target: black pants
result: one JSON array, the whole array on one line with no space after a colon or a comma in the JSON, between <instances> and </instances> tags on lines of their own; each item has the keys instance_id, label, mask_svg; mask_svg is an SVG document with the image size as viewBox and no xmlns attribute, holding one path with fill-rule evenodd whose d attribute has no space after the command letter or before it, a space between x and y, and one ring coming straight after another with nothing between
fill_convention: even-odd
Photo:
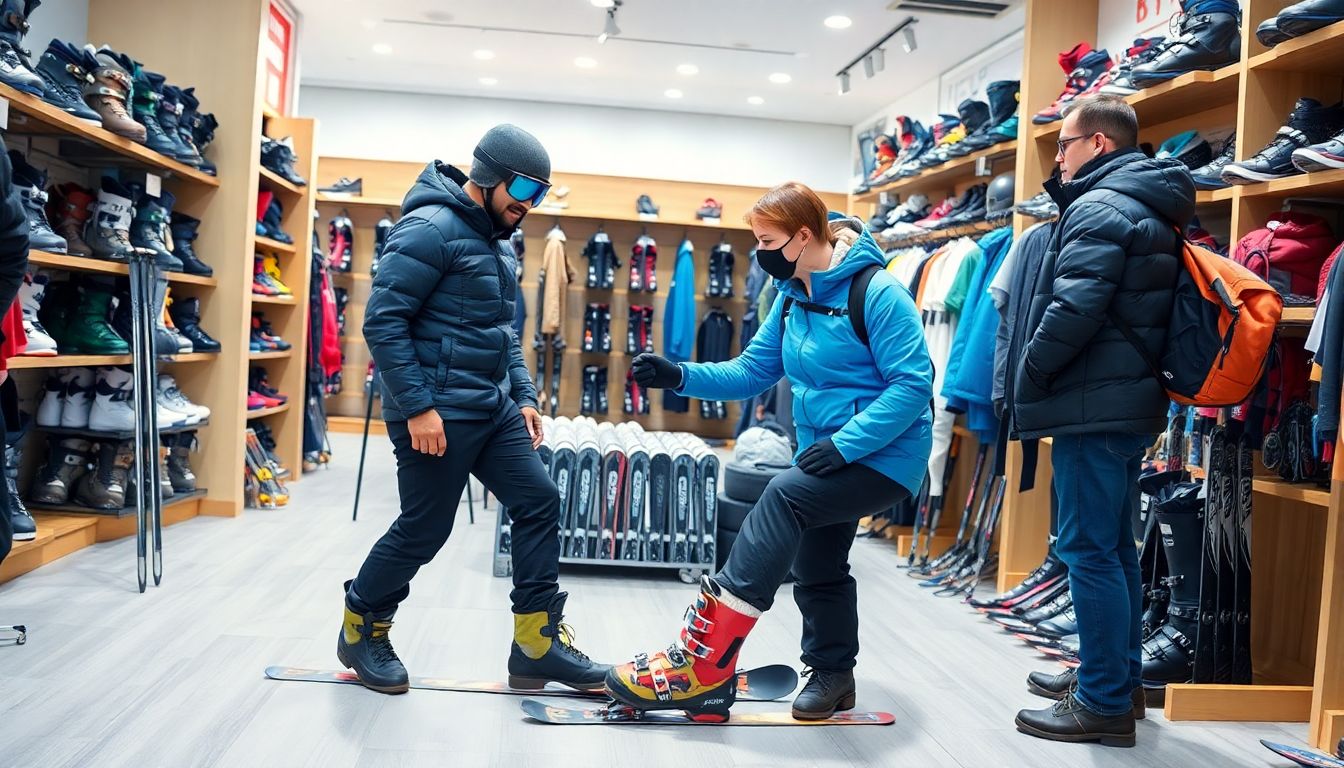
<instances>
[{"instance_id":1,"label":"black pants","mask_svg":"<svg viewBox=\"0 0 1344 768\"><path fill-rule=\"evenodd\" d=\"M516 406L510 402L487 421L444 421L447 451L440 457L414 451L405 420L386 423L395 450L401 514L374 545L352 585L351 605L356 611L382 613L393 609L409 595L409 583L417 571L434 557L448 539L469 474L476 477L508 509L512 520L513 610L519 614L544 610L557 591L559 546L558 539L559 508L558 491L533 448L523 420Z\"/></svg>"},{"instance_id":2,"label":"black pants","mask_svg":"<svg viewBox=\"0 0 1344 768\"><path fill-rule=\"evenodd\" d=\"M848 558L859 518L887 510L910 495L904 487L879 472L859 464L852 464L830 475L819 478L794 467L775 477L746 518L718 579L721 586L763 612L771 608L776 591L792 567L795 576L794 597L803 617L802 662L817 669L836 671L854 668L859 648L856 581L850 574Z\"/></svg>"}]
</instances>

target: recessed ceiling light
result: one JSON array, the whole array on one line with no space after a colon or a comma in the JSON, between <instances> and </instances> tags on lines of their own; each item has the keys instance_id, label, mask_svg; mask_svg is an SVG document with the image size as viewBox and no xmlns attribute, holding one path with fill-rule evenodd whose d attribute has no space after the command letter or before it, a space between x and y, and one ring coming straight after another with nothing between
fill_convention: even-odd
<instances>
[{"instance_id":1,"label":"recessed ceiling light","mask_svg":"<svg viewBox=\"0 0 1344 768\"><path fill-rule=\"evenodd\" d=\"M677 66L676 71L680 74L686 76L693 76L699 73L699 67L693 64L682 64Z\"/></svg>"},{"instance_id":2,"label":"recessed ceiling light","mask_svg":"<svg viewBox=\"0 0 1344 768\"><path fill-rule=\"evenodd\" d=\"M498 79L493 77L480 77L479 80L480 84L487 86L493 86L498 84Z\"/></svg>"},{"instance_id":3,"label":"recessed ceiling light","mask_svg":"<svg viewBox=\"0 0 1344 768\"><path fill-rule=\"evenodd\" d=\"M372 46L372 50L375 54L384 55L390 55L393 49L389 44L383 43L377 43Z\"/></svg>"},{"instance_id":4,"label":"recessed ceiling light","mask_svg":"<svg viewBox=\"0 0 1344 768\"><path fill-rule=\"evenodd\" d=\"M594 7L603 8L609 8L614 7L615 4L614 0L589 0Z\"/></svg>"},{"instance_id":5,"label":"recessed ceiling light","mask_svg":"<svg viewBox=\"0 0 1344 768\"><path fill-rule=\"evenodd\" d=\"M495 54L493 51L486 49L480 49L473 52L474 58L478 60L491 60L495 58Z\"/></svg>"},{"instance_id":6,"label":"recessed ceiling light","mask_svg":"<svg viewBox=\"0 0 1344 768\"><path fill-rule=\"evenodd\" d=\"M372 29L377 26L378 22L376 19L369 18L365 18L360 20L360 24L366 29Z\"/></svg>"},{"instance_id":7,"label":"recessed ceiling light","mask_svg":"<svg viewBox=\"0 0 1344 768\"><path fill-rule=\"evenodd\" d=\"M834 29L848 29L853 23L849 17L842 15L834 15L824 19L824 25L829 28Z\"/></svg>"},{"instance_id":8,"label":"recessed ceiling light","mask_svg":"<svg viewBox=\"0 0 1344 768\"><path fill-rule=\"evenodd\" d=\"M597 61L591 57L581 56L574 59L574 64L580 68L590 69L597 66Z\"/></svg>"},{"instance_id":9,"label":"recessed ceiling light","mask_svg":"<svg viewBox=\"0 0 1344 768\"><path fill-rule=\"evenodd\" d=\"M752 105L758 106L764 104L764 99L759 96L751 96L747 98L747 102Z\"/></svg>"},{"instance_id":10,"label":"recessed ceiling light","mask_svg":"<svg viewBox=\"0 0 1344 768\"><path fill-rule=\"evenodd\" d=\"M792 78L790 74L779 72L769 74L769 82L776 84L787 84L791 82Z\"/></svg>"},{"instance_id":11,"label":"recessed ceiling light","mask_svg":"<svg viewBox=\"0 0 1344 768\"><path fill-rule=\"evenodd\" d=\"M682 98L684 94L680 89L673 88L667 89L664 93L665 97L672 99L678 99Z\"/></svg>"}]
</instances>

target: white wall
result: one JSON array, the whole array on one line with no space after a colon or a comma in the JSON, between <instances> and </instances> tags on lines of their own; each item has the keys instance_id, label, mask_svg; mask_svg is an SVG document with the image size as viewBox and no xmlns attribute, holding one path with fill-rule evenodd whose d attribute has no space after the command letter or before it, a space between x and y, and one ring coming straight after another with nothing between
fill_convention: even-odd
<instances>
[{"instance_id":1,"label":"white wall","mask_svg":"<svg viewBox=\"0 0 1344 768\"><path fill-rule=\"evenodd\" d=\"M54 38L80 46L92 42L97 46L102 45L104 41L88 41L88 0L44 0L43 4L33 12L29 20L30 28L24 39L24 47L31 51L30 63L36 64L46 49L50 41Z\"/></svg>"},{"instance_id":2,"label":"white wall","mask_svg":"<svg viewBox=\"0 0 1344 768\"><path fill-rule=\"evenodd\" d=\"M320 87L300 86L296 113L319 119L318 150L321 155L424 162L434 158L459 161L467 157L483 133L498 122L513 122L538 136L551 154L554 169L565 172L767 187L789 180L797 180L824 191L845 191L848 186L851 131L843 126L604 107Z\"/></svg>"}]
</instances>

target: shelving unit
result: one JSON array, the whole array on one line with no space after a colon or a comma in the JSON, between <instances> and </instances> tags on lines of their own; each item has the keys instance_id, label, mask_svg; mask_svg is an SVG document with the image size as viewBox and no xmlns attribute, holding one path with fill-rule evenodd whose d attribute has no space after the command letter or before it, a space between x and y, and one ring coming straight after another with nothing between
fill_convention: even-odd
<instances>
[{"instance_id":1,"label":"shelving unit","mask_svg":"<svg viewBox=\"0 0 1344 768\"><path fill-rule=\"evenodd\" d=\"M697 317L714 307L722 307L734 320L734 354L743 313L747 256L755 242L742 216L765 191L759 188L714 186L654 180L556 173L551 181L571 189L564 209L549 209L545 205L531 212L522 223L525 237L524 274L520 287L528 312L522 343L524 358L533 373L537 364L533 347L538 279L547 233L558 223L566 234L568 259L577 279L568 288L564 337L567 341L561 388L560 415L579 416L582 367L586 364L607 365L609 413L592 415L597 420L633 418L649 430L689 431L707 437L730 437L737 420L736 404L730 404L726 420L701 420L695 401L686 414L662 412L660 395L651 397L651 414L630 417L621 412L629 358L624 354L629 304L653 305L655 348L662 350L663 308L681 239L688 236L695 246L697 269ZM334 284L351 292L345 315L343 391L328 398L332 430L362 431L366 404L363 386L370 357L360 332L371 283L369 276L375 224L387 212L394 221L399 217L401 200L426 164L327 157L319 159L318 187L341 177L362 178L365 197L317 194L324 254L329 243L325 233L331 217L345 210L354 227L352 272L332 274ZM613 290L586 289L586 262L581 255L585 243L601 227L610 237L620 262ZM637 238L646 232L658 241L658 293L628 292L628 255ZM734 245L734 299L707 299L708 277L705 267L708 251L722 239ZM580 348L585 304L592 302L611 304L612 353L584 353ZM695 221L692 214L710 196L725 206L720 224ZM663 213L657 220L643 220L635 213L635 198L648 193ZM843 195L821 193L832 210L843 210L847 201ZM380 403L375 399L373 415L379 419Z\"/></svg>"},{"instance_id":2,"label":"shelving unit","mask_svg":"<svg viewBox=\"0 0 1344 768\"><path fill-rule=\"evenodd\" d=\"M1337 460L1330 488L1285 483L1275 476L1254 479L1253 602L1252 613L1253 685L1172 685L1167 687L1166 716L1173 720L1311 720L1311 743L1330 752L1344 729L1344 627L1344 468ZM1268 142L1299 96L1311 96L1332 104L1344 90L1344 24L1336 24L1267 51L1254 37L1255 27L1289 3L1278 0L1248 0L1242 4L1243 55L1240 62L1216 71L1192 73L1126 98L1140 117L1140 140L1157 144L1180 131L1194 129L1215 137L1236 128L1238 161L1248 158ZM1062 85L1055 53L1098 36L1098 3L1028 0L1020 113L1027 117L1053 101ZM1008 458L1008 490L1000 527L998 587L1007 588L1021 580L1044 556L1049 516L1050 442L1042 441L1034 490L1017 493L1022 457L1019 444L1012 444ZM1328 171L1197 194L1198 205L1217 208L1219 224L1226 220L1228 240L1234 241L1260 225L1291 198L1344 197L1344 172ZM1053 167L1059 123L1035 127L1024 121L1018 144L1016 179L1018 200L1034 196ZM1299 335L1315 316L1314 307L1286 307L1281 324ZM1034 221L1018 215L1016 225L1019 233Z\"/></svg>"},{"instance_id":3,"label":"shelving unit","mask_svg":"<svg viewBox=\"0 0 1344 768\"><path fill-rule=\"evenodd\" d=\"M941 191L957 187L965 182L977 179L976 172L977 163L985 158L1003 167L994 169L993 174L1010 168L1017 148L1017 140L998 144L925 170L914 176L897 180L851 197L851 210L855 204L876 203L881 194L909 195L918 192Z\"/></svg>"}]
</instances>

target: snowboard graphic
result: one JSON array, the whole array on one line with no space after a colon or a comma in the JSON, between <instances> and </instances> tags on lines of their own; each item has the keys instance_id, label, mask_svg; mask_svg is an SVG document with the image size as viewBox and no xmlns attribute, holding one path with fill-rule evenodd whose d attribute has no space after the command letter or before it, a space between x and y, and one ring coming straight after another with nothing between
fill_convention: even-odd
<instances>
[{"instance_id":1,"label":"snowboard graphic","mask_svg":"<svg viewBox=\"0 0 1344 768\"><path fill-rule=\"evenodd\" d=\"M895 723L895 715L883 712L840 712L825 720L796 720L789 712L733 713L727 722L704 722L691 720L683 713L676 710L642 711L616 704L599 707L583 707L555 706L531 699L524 699L520 704L525 714L538 722L563 725L591 725L602 724L625 725L692 726L816 726L839 725L889 725Z\"/></svg>"}]
</instances>

